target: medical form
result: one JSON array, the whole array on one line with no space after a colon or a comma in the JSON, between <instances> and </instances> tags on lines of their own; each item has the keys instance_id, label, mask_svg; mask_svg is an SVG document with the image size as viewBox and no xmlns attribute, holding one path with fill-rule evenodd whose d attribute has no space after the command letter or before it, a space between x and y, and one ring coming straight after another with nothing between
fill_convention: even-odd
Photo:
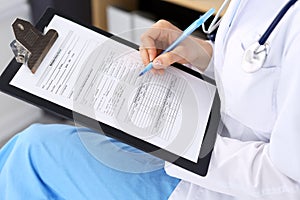
<instances>
[{"instance_id":1,"label":"medical form","mask_svg":"<svg viewBox=\"0 0 300 200\"><path fill-rule=\"evenodd\" d=\"M138 51L130 47L59 16L55 15L45 30L55 29L60 35L34 75L26 66L22 66L12 80L10 84L25 91L104 123L180 156L194 162L197 162L202 142L216 90L215 86L173 67L169 67L163 75L155 75L148 73L143 76L139 77L139 72L144 68Z\"/></svg>"}]
</instances>

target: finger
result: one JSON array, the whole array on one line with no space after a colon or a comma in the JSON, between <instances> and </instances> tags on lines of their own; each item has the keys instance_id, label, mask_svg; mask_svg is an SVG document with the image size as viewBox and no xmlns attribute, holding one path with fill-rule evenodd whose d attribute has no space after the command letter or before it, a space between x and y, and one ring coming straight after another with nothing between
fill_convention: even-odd
<instances>
[{"instance_id":1,"label":"finger","mask_svg":"<svg viewBox=\"0 0 300 200\"><path fill-rule=\"evenodd\" d=\"M152 61L154 60L157 55L157 49L155 48L148 48L147 51L149 56L149 60Z\"/></svg>"},{"instance_id":2,"label":"finger","mask_svg":"<svg viewBox=\"0 0 300 200\"><path fill-rule=\"evenodd\" d=\"M153 64L153 68L158 69L164 69L174 63L182 60L183 58L177 53L175 53L172 51L163 54L154 59Z\"/></svg>"},{"instance_id":3,"label":"finger","mask_svg":"<svg viewBox=\"0 0 300 200\"><path fill-rule=\"evenodd\" d=\"M150 61L152 61L157 55L157 50L155 49L162 49L166 48L166 42L174 30L169 29L169 28L176 29L176 32L179 32L176 27L175 27L167 21L165 20L160 20L157 22L149 29L143 34L142 34L140 39L141 41L141 47L147 49L148 51Z\"/></svg>"},{"instance_id":4,"label":"finger","mask_svg":"<svg viewBox=\"0 0 300 200\"><path fill-rule=\"evenodd\" d=\"M155 42L158 37L159 37L160 33L161 30L156 28L152 28L148 29L144 34L143 33L140 39L141 41L141 47L145 49L149 49L150 50L150 54L154 52L153 50L156 49L156 45Z\"/></svg>"},{"instance_id":5,"label":"finger","mask_svg":"<svg viewBox=\"0 0 300 200\"><path fill-rule=\"evenodd\" d=\"M149 55L147 49L140 47L140 49L139 49L143 64L143 65L147 65L150 61Z\"/></svg>"}]
</instances>

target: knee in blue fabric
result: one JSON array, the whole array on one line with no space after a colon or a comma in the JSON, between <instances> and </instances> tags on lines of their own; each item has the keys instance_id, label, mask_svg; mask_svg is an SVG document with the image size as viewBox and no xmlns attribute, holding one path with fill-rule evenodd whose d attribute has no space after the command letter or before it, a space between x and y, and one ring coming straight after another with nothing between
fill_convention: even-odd
<instances>
[{"instance_id":1,"label":"knee in blue fabric","mask_svg":"<svg viewBox=\"0 0 300 200\"><path fill-rule=\"evenodd\" d=\"M178 184L179 180L168 176L163 169L149 170L148 167L156 159L146 156L138 157L132 156L141 153L133 148L112 139L102 140L106 137L98 134L90 134L94 132L86 128L79 128L67 125L50 125L34 124L23 131L14 138L7 146L11 146L12 151L6 151L10 154L5 162L3 173L0 173L0 190L0 200L4 195L10 199L22 199L22 197L29 199L122 199L148 199L150 194L152 199L166 199ZM84 136L87 147L94 147L99 149L101 154L107 156L109 160L115 159L123 164L121 169L125 166L133 165L136 173L127 173L121 170L114 170L102 164L84 147L78 135ZM107 140L118 147L117 151L107 150ZM120 154L119 149L133 152L133 154ZM111 158L114 155L119 156ZM96 143L88 143L92 141Z\"/></svg>"},{"instance_id":2,"label":"knee in blue fabric","mask_svg":"<svg viewBox=\"0 0 300 200\"><path fill-rule=\"evenodd\" d=\"M96 133L90 129L84 128L79 128L74 126L58 124L47 125L39 124L34 124L29 127L19 134L18 143L26 146L26 149L31 148L32 150L45 151L49 154L52 154L54 149L55 149L61 152L65 152L65 148L73 148L75 141L80 146L84 146L91 156L105 165L116 170L131 173L145 173L162 169L164 166L164 161L139 150L126 144L100 134ZM70 144L71 140L74 144ZM67 147L69 143L71 147ZM78 135L80 139L78 141Z\"/></svg>"},{"instance_id":3,"label":"knee in blue fabric","mask_svg":"<svg viewBox=\"0 0 300 200\"><path fill-rule=\"evenodd\" d=\"M33 124L21 132L20 132L18 136L18 140L24 144L33 144L50 143L54 142L58 143L62 143L64 141L62 140L67 140L69 136L77 132L77 128L73 126L60 124L50 124L46 125L42 124Z\"/></svg>"},{"instance_id":4,"label":"knee in blue fabric","mask_svg":"<svg viewBox=\"0 0 300 200\"><path fill-rule=\"evenodd\" d=\"M142 151L131 146L109 137L104 136L99 134L91 134L88 132L79 132L79 136L83 144L88 152L97 160L108 167L118 171L121 171L127 173L146 173L155 171L160 170L164 168L164 161L160 159Z\"/></svg>"}]
</instances>

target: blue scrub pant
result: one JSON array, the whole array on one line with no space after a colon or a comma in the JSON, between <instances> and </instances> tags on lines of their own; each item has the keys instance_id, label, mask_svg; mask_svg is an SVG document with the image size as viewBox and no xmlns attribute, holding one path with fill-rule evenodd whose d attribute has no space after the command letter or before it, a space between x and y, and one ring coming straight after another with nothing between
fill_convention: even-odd
<instances>
[{"instance_id":1,"label":"blue scrub pant","mask_svg":"<svg viewBox=\"0 0 300 200\"><path fill-rule=\"evenodd\" d=\"M126 172L109 167L98 160L91 154L86 149L79 137L78 131L94 134L90 129L82 128L66 125L45 125L35 124L26 129L12 138L0 151L0 199L5 200L28 199L70 199L74 200L79 199L89 200L98 199L103 199L107 200L114 199L131 199L129 200L141 199L158 200L167 199L177 185L179 180L167 175L163 168L143 173L134 173ZM127 149L137 150L132 147L127 146Z\"/></svg>"}]
</instances>

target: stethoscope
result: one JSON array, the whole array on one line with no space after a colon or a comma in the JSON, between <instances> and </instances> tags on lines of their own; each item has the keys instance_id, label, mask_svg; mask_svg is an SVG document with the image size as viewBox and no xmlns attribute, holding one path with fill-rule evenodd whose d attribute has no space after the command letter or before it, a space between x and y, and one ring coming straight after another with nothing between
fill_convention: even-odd
<instances>
[{"instance_id":1,"label":"stethoscope","mask_svg":"<svg viewBox=\"0 0 300 200\"><path fill-rule=\"evenodd\" d=\"M263 65L267 57L269 49L269 45L268 45L267 41L269 37L274 30L275 28L286 13L291 7L293 5L298 1L296 0L290 0L281 10L278 14L274 19L265 32L258 41L248 47L245 51L242 62L242 67L245 72L252 73L258 71ZM220 16L221 12L225 9L230 0L225 0L219 10L215 16L208 29L206 29L204 25L202 26L203 32L210 35L219 25L221 21Z\"/></svg>"}]
</instances>

